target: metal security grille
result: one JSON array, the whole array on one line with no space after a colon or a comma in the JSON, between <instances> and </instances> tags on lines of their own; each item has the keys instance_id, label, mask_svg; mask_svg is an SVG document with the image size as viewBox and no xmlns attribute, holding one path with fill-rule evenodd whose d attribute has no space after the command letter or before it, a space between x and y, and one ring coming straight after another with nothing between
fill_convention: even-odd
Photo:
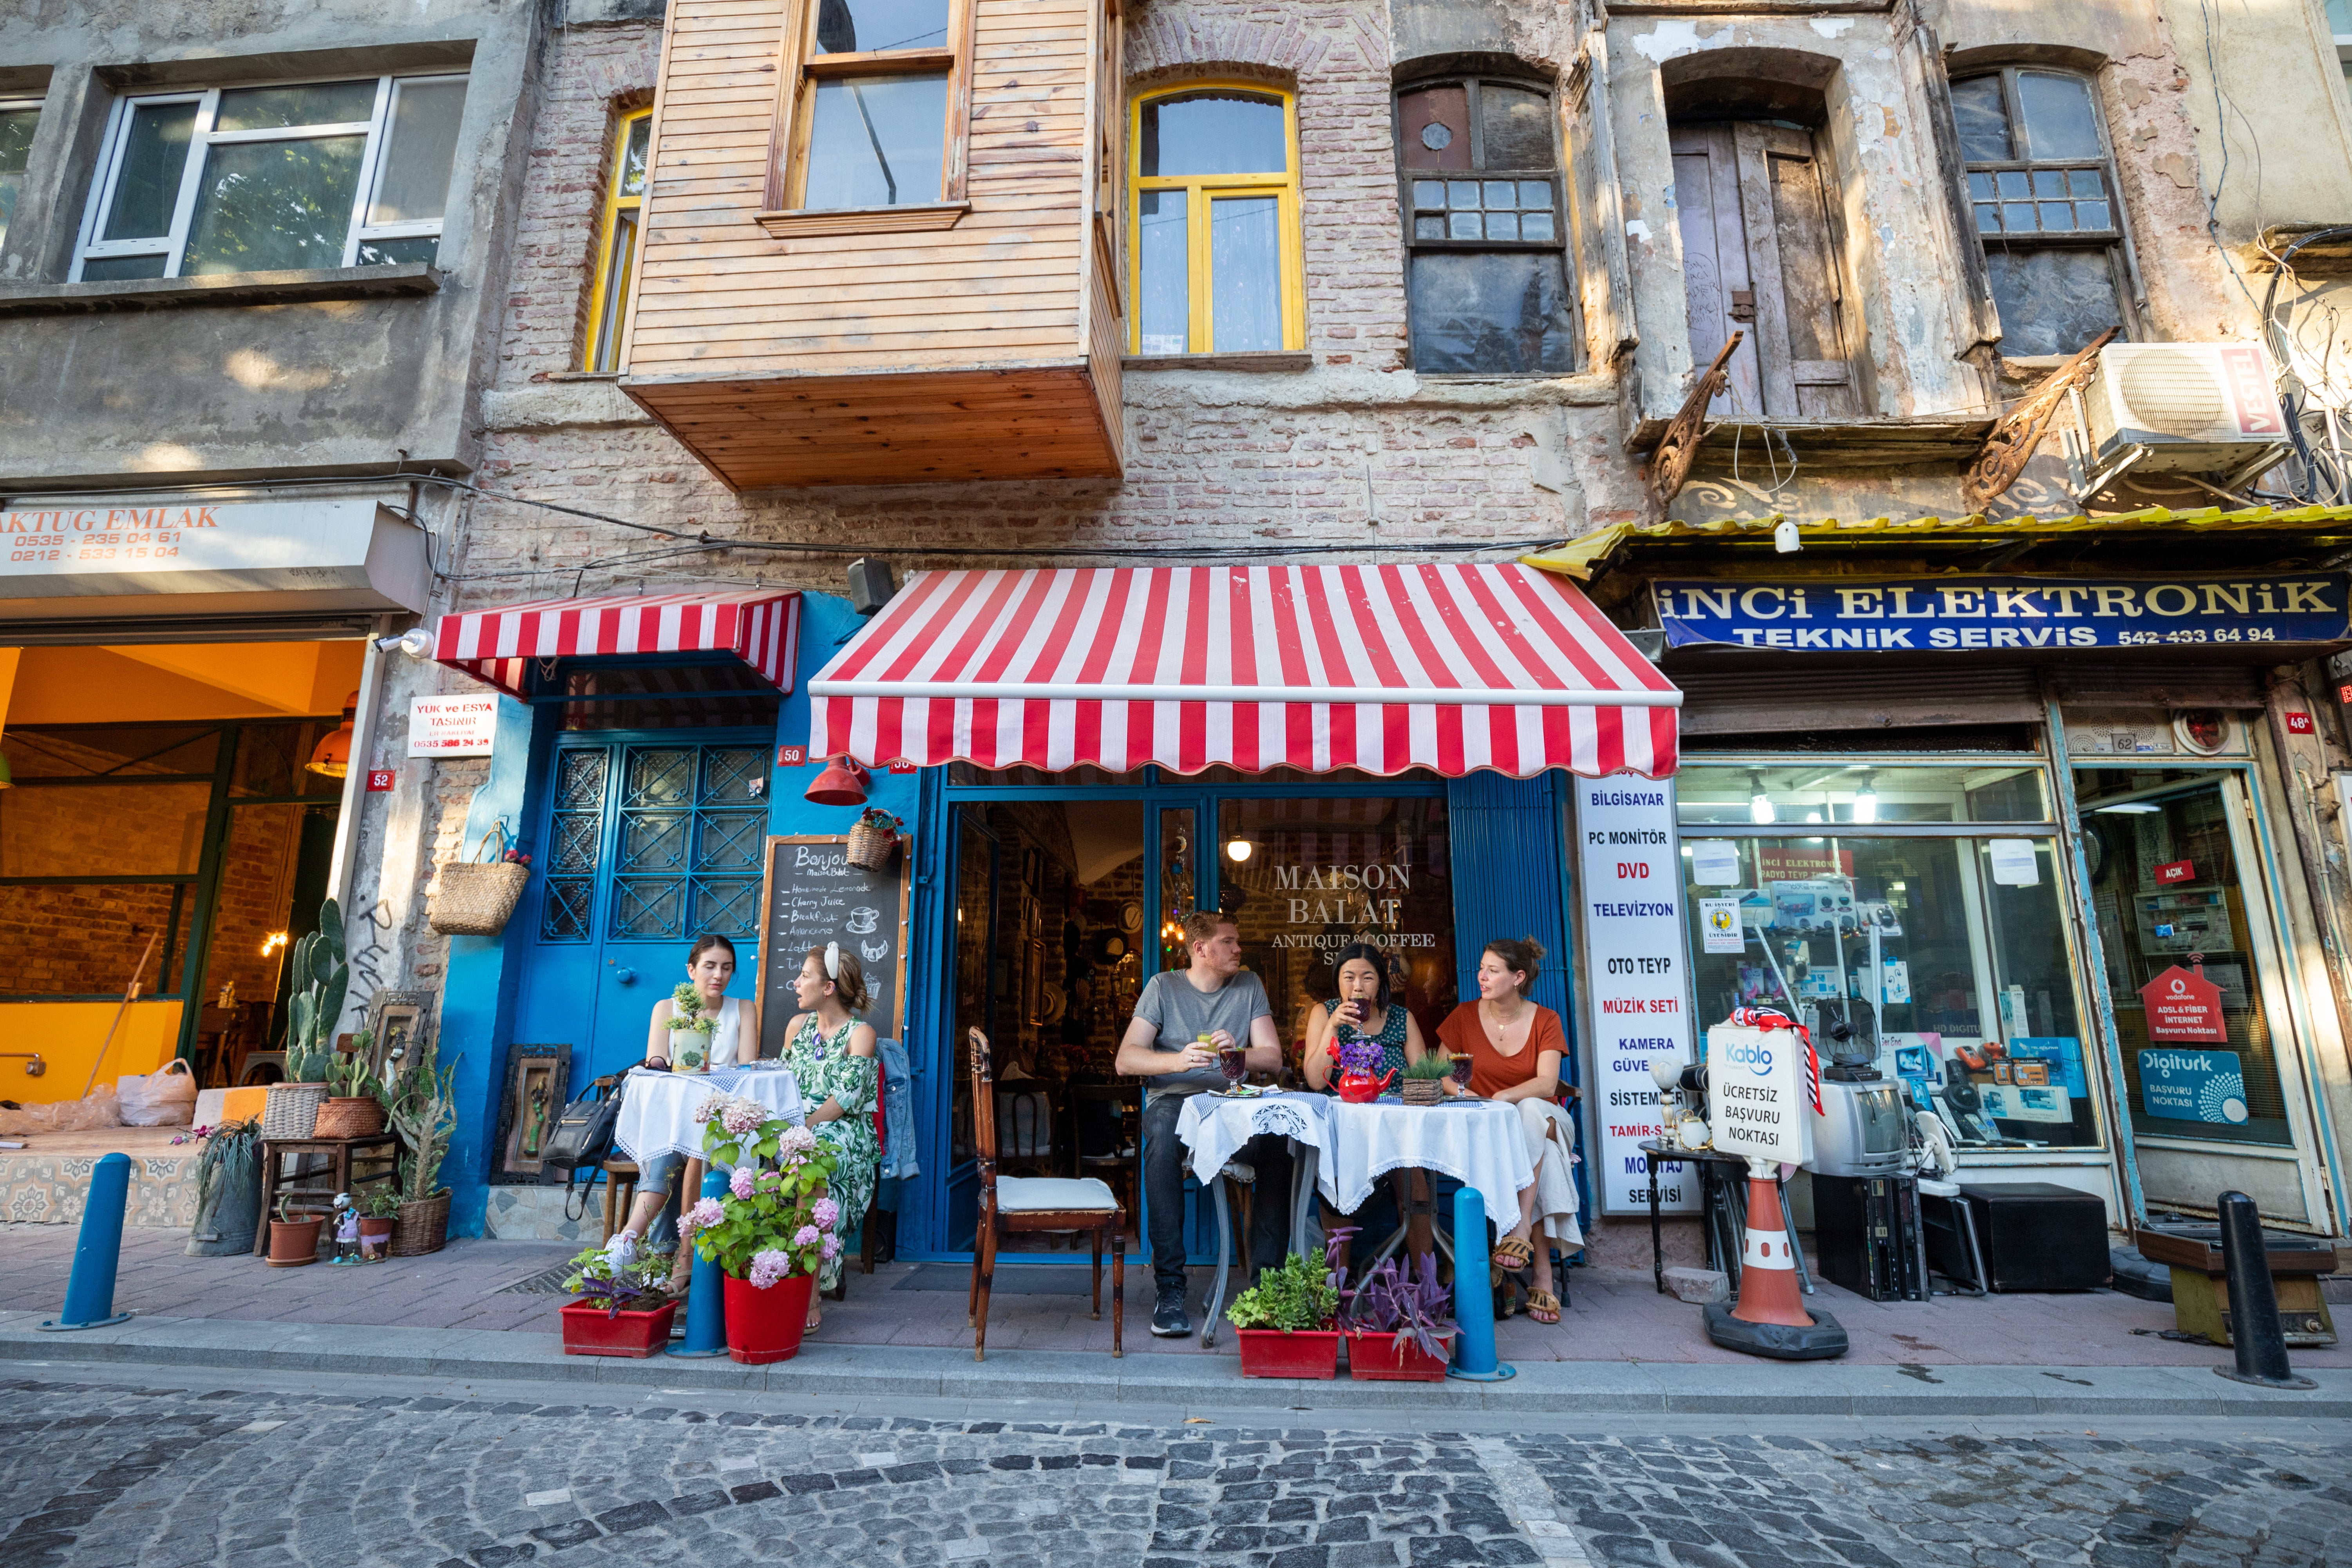
<instances>
[{"instance_id":1,"label":"metal security grille","mask_svg":"<svg viewBox=\"0 0 2352 1568\"><path fill-rule=\"evenodd\" d=\"M558 756L551 810L548 874L540 939L551 942L588 942L596 930L598 888L605 888L604 936L617 941L664 941L707 933L745 938L756 935L760 848L766 826L764 752L745 745L623 744L564 749Z\"/></svg>"}]
</instances>

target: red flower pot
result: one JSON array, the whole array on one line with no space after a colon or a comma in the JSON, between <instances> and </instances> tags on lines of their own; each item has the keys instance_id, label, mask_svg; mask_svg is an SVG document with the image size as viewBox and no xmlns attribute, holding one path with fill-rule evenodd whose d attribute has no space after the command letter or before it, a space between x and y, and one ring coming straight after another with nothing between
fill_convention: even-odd
<instances>
[{"instance_id":1,"label":"red flower pot","mask_svg":"<svg viewBox=\"0 0 2352 1568\"><path fill-rule=\"evenodd\" d=\"M566 1305L561 1311L564 1353L645 1358L656 1354L667 1346L676 1309L674 1300L651 1310L625 1310L614 1315L603 1306L584 1301Z\"/></svg>"},{"instance_id":2,"label":"red flower pot","mask_svg":"<svg viewBox=\"0 0 2352 1568\"><path fill-rule=\"evenodd\" d=\"M1394 1333L1356 1331L1348 1333L1350 1379L1371 1381L1443 1381L1446 1375L1448 1357L1427 1355L1408 1337L1400 1345Z\"/></svg>"},{"instance_id":3,"label":"red flower pot","mask_svg":"<svg viewBox=\"0 0 2352 1568\"><path fill-rule=\"evenodd\" d=\"M1340 1332L1337 1331L1294 1331L1238 1329L1242 1371L1244 1376L1330 1380L1336 1377Z\"/></svg>"},{"instance_id":4,"label":"red flower pot","mask_svg":"<svg viewBox=\"0 0 2352 1568\"><path fill-rule=\"evenodd\" d=\"M766 1364L792 1358L801 1346L814 1286L814 1276L793 1275L765 1289L730 1276L724 1279L726 1331L730 1354L736 1362L748 1364Z\"/></svg>"}]
</instances>

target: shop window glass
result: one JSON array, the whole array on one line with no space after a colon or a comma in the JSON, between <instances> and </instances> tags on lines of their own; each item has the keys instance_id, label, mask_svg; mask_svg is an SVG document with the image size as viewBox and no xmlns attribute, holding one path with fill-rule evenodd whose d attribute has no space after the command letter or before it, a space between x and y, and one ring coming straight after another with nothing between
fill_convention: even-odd
<instances>
[{"instance_id":1,"label":"shop window glass","mask_svg":"<svg viewBox=\"0 0 2352 1568\"><path fill-rule=\"evenodd\" d=\"M2014 68L1952 82L1951 97L1966 173L1969 223L1982 246L2002 329L2001 352L2011 357L2066 354L2076 352L2110 326L2127 326L2120 198L2090 81L2070 74Z\"/></svg>"},{"instance_id":2,"label":"shop window glass","mask_svg":"<svg viewBox=\"0 0 2352 1568\"><path fill-rule=\"evenodd\" d=\"M2041 768L2003 763L1953 765L1919 765L1824 759L1809 763L1688 766L1677 776L1677 819L1686 826L1720 824L1785 825L2040 823L2051 821L2046 777Z\"/></svg>"},{"instance_id":3,"label":"shop window glass","mask_svg":"<svg viewBox=\"0 0 2352 1568\"><path fill-rule=\"evenodd\" d=\"M2246 890L2231 827L2237 783L2191 770L2079 769L2075 775L2093 912L2097 922L2135 1131L2143 1134L2287 1146L2292 1142L2263 976L2272 956L2249 921Z\"/></svg>"},{"instance_id":4,"label":"shop window glass","mask_svg":"<svg viewBox=\"0 0 2352 1568\"><path fill-rule=\"evenodd\" d=\"M178 994L194 896L188 886L163 883L52 885L0 885L0 940L11 955L7 974L0 980L0 999L119 996L137 970L143 997ZM161 940L150 952L150 938L161 932Z\"/></svg>"},{"instance_id":5,"label":"shop window glass","mask_svg":"<svg viewBox=\"0 0 2352 1568\"><path fill-rule=\"evenodd\" d=\"M196 871L212 791L208 784L112 784L38 785L24 783L0 794L0 877L190 876Z\"/></svg>"},{"instance_id":6,"label":"shop window glass","mask_svg":"<svg viewBox=\"0 0 2352 1568\"><path fill-rule=\"evenodd\" d=\"M1222 909L1237 921L1246 965L1261 977L1294 1068L1304 1047L1309 1012L1337 994L1333 956L1350 942L1368 942L1388 954L1391 985L1430 1041L1457 1000L1451 856L1445 801L1435 798L1364 797L1231 800L1220 804L1215 853Z\"/></svg>"},{"instance_id":7,"label":"shop window glass","mask_svg":"<svg viewBox=\"0 0 2352 1568\"><path fill-rule=\"evenodd\" d=\"M5 754L16 780L47 777L149 777L162 775L212 775L221 735L218 726L108 725L13 728L0 733L0 754Z\"/></svg>"},{"instance_id":8,"label":"shop window glass","mask_svg":"<svg viewBox=\"0 0 2352 1568\"><path fill-rule=\"evenodd\" d=\"M236 797L303 795L340 797L343 780L311 771L307 764L320 740L339 727L339 719L320 719L287 722L243 724L239 727L236 760L231 775L231 794Z\"/></svg>"},{"instance_id":9,"label":"shop window glass","mask_svg":"<svg viewBox=\"0 0 2352 1568\"><path fill-rule=\"evenodd\" d=\"M1885 837L1859 831L1821 836L1706 837L1686 830L1684 847L1698 1020L1705 1026L1744 1005L1777 1006L1807 1024L1826 1057L1842 1026L1906 1091L1912 1107L1937 1114L1958 1147L2024 1149L2093 1145L2100 1139L2090 1089L2091 1056L2069 957L2056 839L2050 837Z\"/></svg>"},{"instance_id":10,"label":"shop window glass","mask_svg":"<svg viewBox=\"0 0 2352 1568\"><path fill-rule=\"evenodd\" d=\"M1574 368L1573 306L1567 279L1558 149L1549 95L1526 85L1471 78L1410 87L1397 100L1399 180L1406 244L1413 366L1423 374L1560 374Z\"/></svg>"},{"instance_id":11,"label":"shop window glass","mask_svg":"<svg viewBox=\"0 0 2352 1568\"><path fill-rule=\"evenodd\" d=\"M12 215L19 194L40 111L37 102L10 102L0 100L0 247L5 247Z\"/></svg>"},{"instance_id":12,"label":"shop window glass","mask_svg":"<svg viewBox=\"0 0 2352 1568\"><path fill-rule=\"evenodd\" d=\"M1139 98L1133 109L1131 296L1138 301L1130 351L1141 355L1265 352L1304 347L1304 320L1293 100L1288 94L1268 89L1192 84Z\"/></svg>"},{"instance_id":13,"label":"shop window glass","mask_svg":"<svg viewBox=\"0 0 2352 1568\"><path fill-rule=\"evenodd\" d=\"M80 280L208 275L436 261L467 86L462 76L398 77L149 95L122 100L114 120L75 275Z\"/></svg>"}]
</instances>

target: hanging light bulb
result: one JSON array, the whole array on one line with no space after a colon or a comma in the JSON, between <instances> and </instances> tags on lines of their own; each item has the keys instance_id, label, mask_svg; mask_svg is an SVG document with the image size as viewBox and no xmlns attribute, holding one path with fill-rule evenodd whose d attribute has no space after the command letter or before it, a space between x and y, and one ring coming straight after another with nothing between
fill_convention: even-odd
<instances>
[{"instance_id":1,"label":"hanging light bulb","mask_svg":"<svg viewBox=\"0 0 2352 1568\"><path fill-rule=\"evenodd\" d=\"M1862 790L1855 795L1853 805L1853 820L1858 823L1875 823L1878 819L1877 814L1878 801L1874 787L1874 775L1866 775Z\"/></svg>"},{"instance_id":2,"label":"hanging light bulb","mask_svg":"<svg viewBox=\"0 0 2352 1568\"><path fill-rule=\"evenodd\" d=\"M1760 773L1751 773L1752 791L1749 806L1751 823L1761 825L1773 824L1777 819L1773 805L1766 792Z\"/></svg>"},{"instance_id":3,"label":"hanging light bulb","mask_svg":"<svg viewBox=\"0 0 2352 1568\"><path fill-rule=\"evenodd\" d=\"M340 779L347 776L354 733L358 694L355 690L347 697L339 728L320 739L307 763L308 770L328 777Z\"/></svg>"},{"instance_id":4,"label":"hanging light bulb","mask_svg":"<svg viewBox=\"0 0 2352 1568\"><path fill-rule=\"evenodd\" d=\"M1236 864L1245 863L1250 858L1254 849L1253 844L1245 838L1237 837L1226 842L1225 848L1227 858Z\"/></svg>"}]
</instances>

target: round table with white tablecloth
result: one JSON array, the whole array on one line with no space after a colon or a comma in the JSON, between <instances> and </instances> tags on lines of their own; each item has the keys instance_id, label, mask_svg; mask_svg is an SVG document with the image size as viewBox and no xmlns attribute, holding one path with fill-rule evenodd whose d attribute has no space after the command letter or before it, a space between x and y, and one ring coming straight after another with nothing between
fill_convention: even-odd
<instances>
[{"instance_id":1,"label":"round table with white tablecloth","mask_svg":"<svg viewBox=\"0 0 2352 1568\"><path fill-rule=\"evenodd\" d=\"M779 1065L745 1068L721 1068L707 1073L685 1073L636 1068L626 1075L614 1137L617 1149L642 1167L652 1159L671 1152L699 1160L703 1150L703 1125L693 1119L695 1108L716 1094L728 1094L756 1100L778 1117L794 1125L803 1122L806 1109L794 1074Z\"/></svg>"},{"instance_id":2,"label":"round table with white tablecloth","mask_svg":"<svg viewBox=\"0 0 2352 1568\"><path fill-rule=\"evenodd\" d=\"M1480 1192L1488 1215L1507 1229L1517 1220L1518 1193L1536 1180L1516 1106L1503 1101L1457 1097L1430 1107L1408 1106L1393 1097L1369 1103L1332 1102L1333 1136L1326 1142L1318 1174L1319 1191L1337 1211L1353 1213L1371 1196L1379 1176L1399 1168L1441 1172Z\"/></svg>"}]
</instances>

